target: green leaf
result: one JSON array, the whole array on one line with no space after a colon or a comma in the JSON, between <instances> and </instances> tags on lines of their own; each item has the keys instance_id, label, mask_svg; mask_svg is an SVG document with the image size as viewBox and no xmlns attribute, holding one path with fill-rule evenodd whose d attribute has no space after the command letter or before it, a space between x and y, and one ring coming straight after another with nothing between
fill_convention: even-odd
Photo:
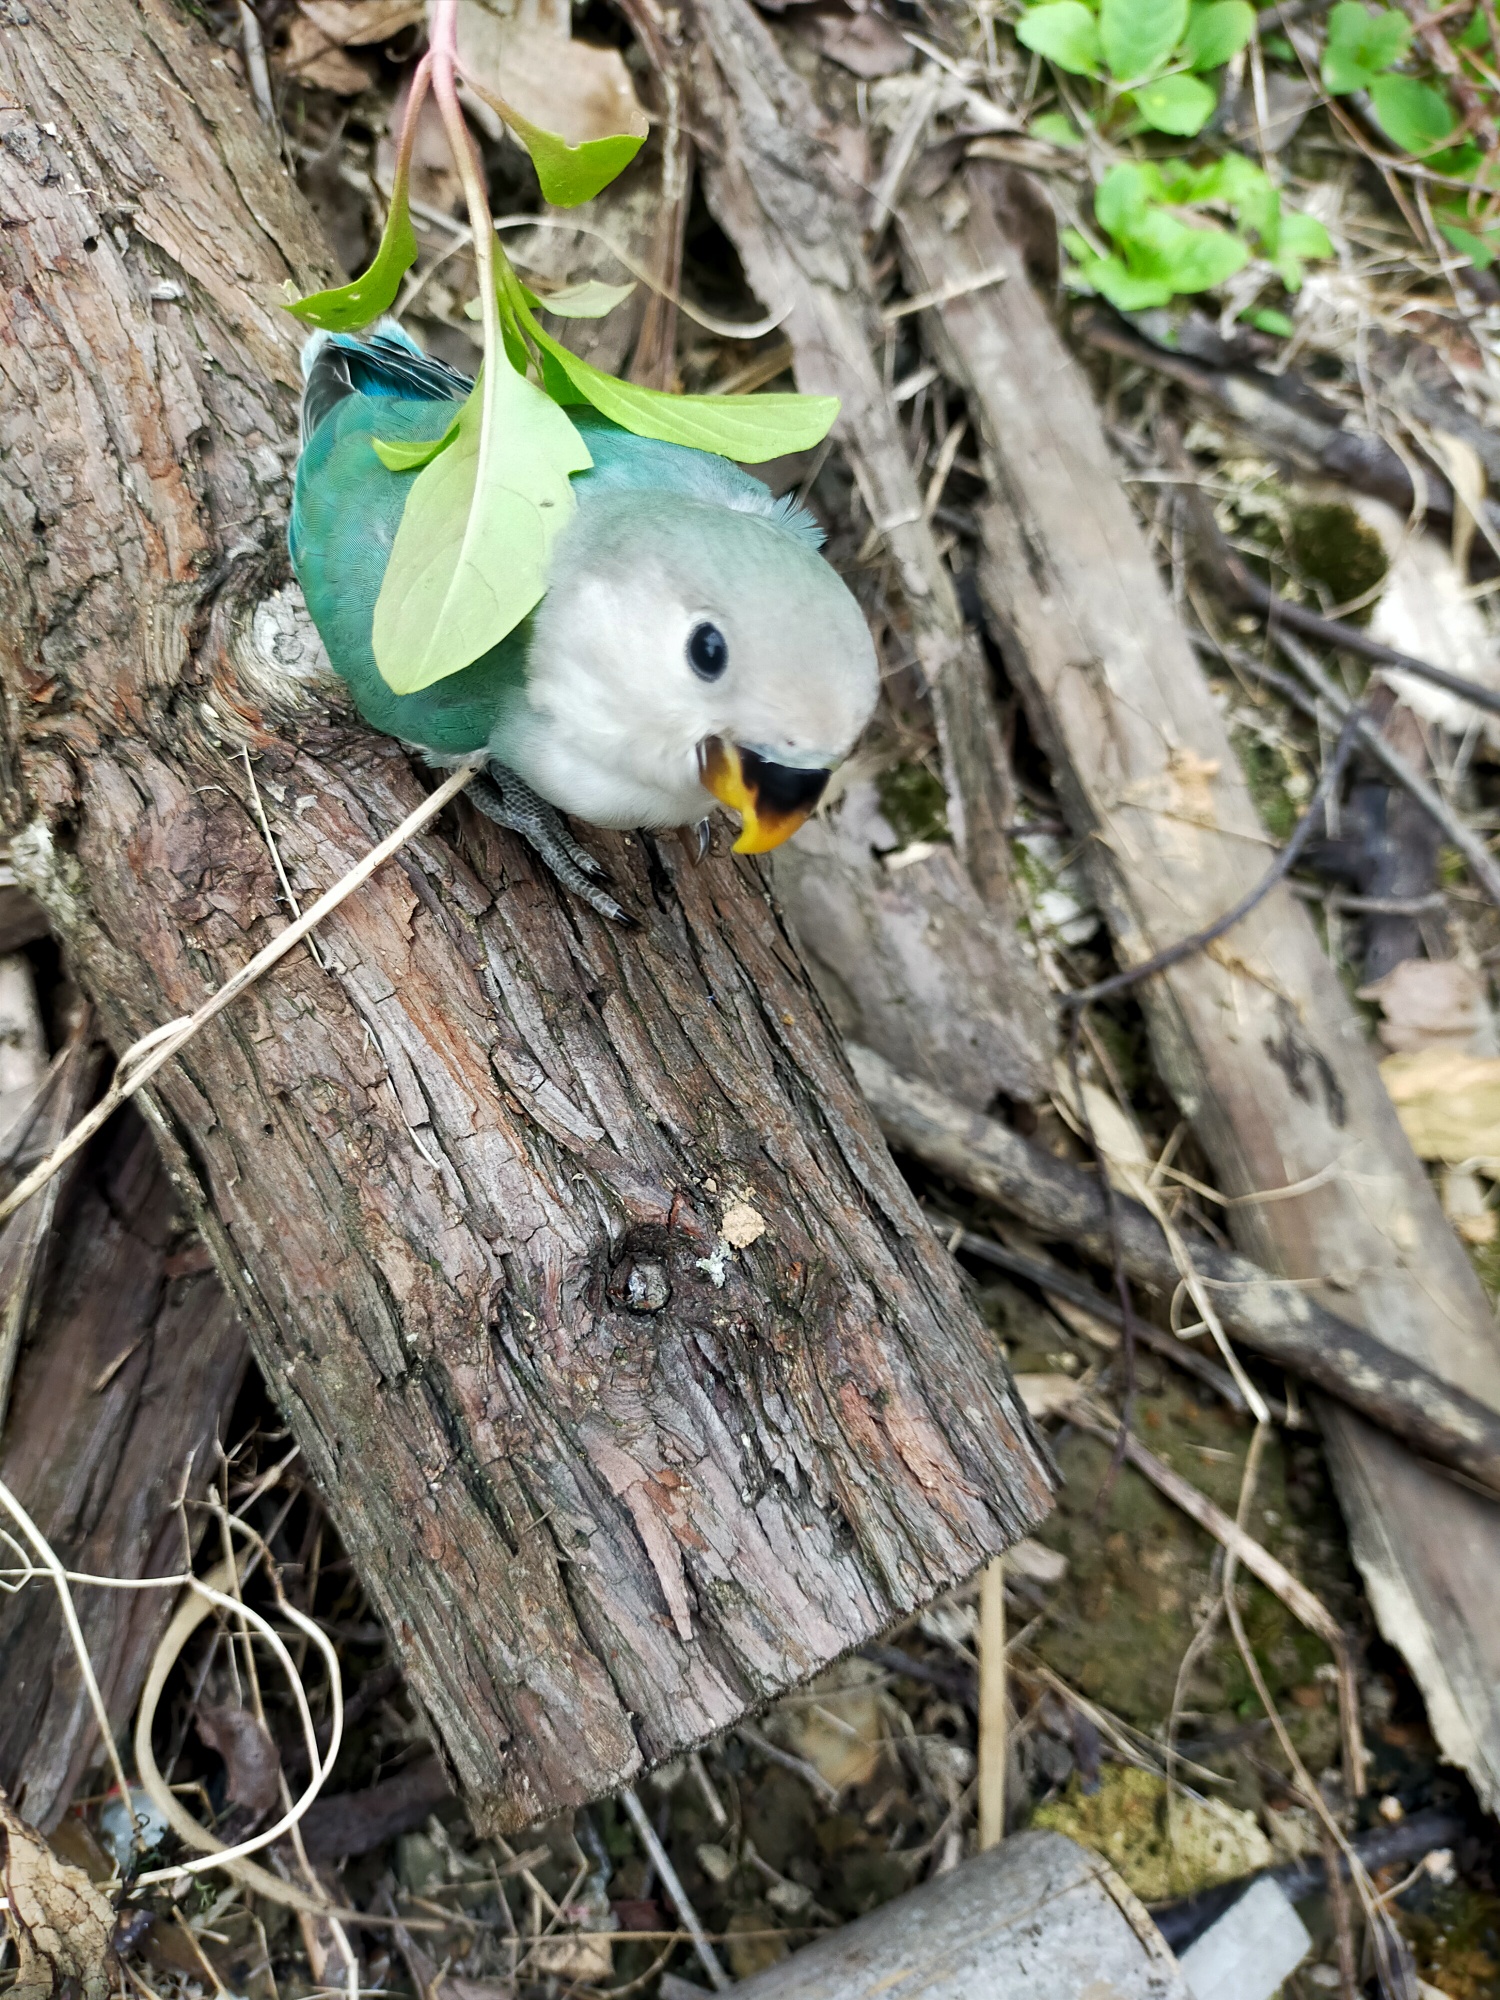
<instances>
[{"instance_id":1,"label":"green leaf","mask_svg":"<svg viewBox=\"0 0 1500 2000\"><path fill-rule=\"evenodd\" d=\"M1100 40L1105 60L1113 77L1121 83L1148 78L1161 67L1183 37L1188 24L1188 0L1101 0L1099 24Z\"/></svg>"},{"instance_id":2,"label":"green leaf","mask_svg":"<svg viewBox=\"0 0 1500 2000\"><path fill-rule=\"evenodd\" d=\"M1465 50L1478 50L1486 47L1490 39L1487 21L1482 7L1476 9L1462 33L1455 39L1454 47Z\"/></svg>"},{"instance_id":3,"label":"green leaf","mask_svg":"<svg viewBox=\"0 0 1500 2000\"><path fill-rule=\"evenodd\" d=\"M373 449L383 464L392 472L404 472L420 469L452 444L458 435L462 415L455 415L454 419L440 437L432 440L394 441L372 439Z\"/></svg>"},{"instance_id":4,"label":"green leaf","mask_svg":"<svg viewBox=\"0 0 1500 2000\"><path fill-rule=\"evenodd\" d=\"M1081 0L1046 0L1046 4L1031 7L1017 26L1017 38L1024 46L1070 73L1091 76L1097 75L1100 59L1100 43L1098 26L1093 15Z\"/></svg>"},{"instance_id":5,"label":"green leaf","mask_svg":"<svg viewBox=\"0 0 1500 2000\"><path fill-rule=\"evenodd\" d=\"M1460 225L1437 217L1439 231L1452 247L1468 257L1473 267L1479 270L1486 270L1495 262L1496 252L1487 242Z\"/></svg>"},{"instance_id":6,"label":"green leaf","mask_svg":"<svg viewBox=\"0 0 1500 2000\"><path fill-rule=\"evenodd\" d=\"M1088 283L1122 313L1142 311L1168 304L1174 293L1170 281L1157 277L1141 277L1129 270L1119 257L1102 258L1090 256L1080 261L1081 272Z\"/></svg>"},{"instance_id":7,"label":"green leaf","mask_svg":"<svg viewBox=\"0 0 1500 2000\"><path fill-rule=\"evenodd\" d=\"M1453 128L1456 116L1444 96L1437 90L1408 76L1392 74L1377 76L1369 87L1377 120L1394 144L1407 154L1424 154L1439 146Z\"/></svg>"},{"instance_id":8,"label":"green leaf","mask_svg":"<svg viewBox=\"0 0 1500 2000\"><path fill-rule=\"evenodd\" d=\"M792 394L678 395L642 387L604 373L539 331L533 331L573 385L598 411L634 434L708 451L742 463L758 463L815 445L823 440L839 411L839 398Z\"/></svg>"},{"instance_id":9,"label":"green leaf","mask_svg":"<svg viewBox=\"0 0 1500 2000\"><path fill-rule=\"evenodd\" d=\"M496 354L490 355L460 415L454 442L418 473L409 493L376 604L372 637L376 662L386 683L398 694L413 693L465 668L508 635L544 595L549 552L576 507L569 476L593 463L580 435L561 408Z\"/></svg>"},{"instance_id":10,"label":"green leaf","mask_svg":"<svg viewBox=\"0 0 1500 2000\"><path fill-rule=\"evenodd\" d=\"M1211 4L1193 5L1181 51L1194 71L1210 70L1228 63L1248 43L1254 31L1255 13L1248 0L1211 0Z\"/></svg>"},{"instance_id":11,"label":"green leaf","mask_svg":"<svg viewBox=\"0 0 1500 2000\"><path fill-rule=\"evenodd\" d=\"M1294 323L1288 316L1274 309L1258 309L1241 315L1244 320L1258 331L1282 338L1290 338L1295 331Z\"/></svg>"},{"instance_id":12,"label":"green leaf","mask_svg":"<svg viewBox=\"0 0 1500 2000\"><path fill-rule=\"evenodd\" d=\"M538 295L526 288L527 303L560 317L580 319L595 319L604 317L631 295L636 288L635 281L614 286L595 279L591 279L564 287L544 295Z\"/></svg>"},{"instance_id":13,"label":"green leaf","mask_svg":"<svg viewBox=\"0 0 1500 2000\"><path fill-rule=\"evenodd\" d=\"M1191 136L1199 132L1213 114L1217 101L1216 92L1196 77L1177 74L1159 78L1139 87L1130 94L1143 119L1153 129L1175 136Z\"/></svg>"},{"instance_id":14,"label":"green leaf","mask_svg":"<svg viewBox=\"0 0 1500 2000\"><path fill-rule=\"evenodd\" d=\"M544 198L554 206L571 207L590 200L619 175L640 150L649 129L642 113L638 129L570 143L565 137L536 125L473 73L466 71L465 81L500 116L530 154Z\"/></svg>"},{"instance_id":15,"label":"green leaf","mask_svg":"<svg viewBox=\"0 0 1500 2000\"><path fill-rule=\"evenodd\" d=\"M1058 113L1043 113L1030 120L1028 131L1032 136L1059 148L1076 149L1084 143L1083 136L1068 117Z\"/></svg>"},{"instance_id":16,"label":"green leaf","mask_svg":"<svg viewBox=\"0 0 1500 2000\"><path fill-rule=\"evenodd\" d=\"M402 175L393 188L389 212L375 258L365 272L345 286L320 291L288 303L287 310L305 322L335 332L355 331L389 311L397 296L403 276L417 258L418 247L408 211L406 177Z\"/></svg>"},{"instance_id":17,"label":"green leaf","mask_svg":"<svg viewBox=\"0 0 1500 2000\"><path fill-rule=\"evenodd\" d=\"M1411 43L1412 28L1406 16L1393 8L1370 12L1357 0L1341 0L1330 11L1321 72L1323 86L1333 95L1369 88L1377 76L1401 58Z\"/></svg>"},{"instance_id":18,"label":"green leaf","mask_svg":"<svg viewBox=\"0 0 1500 2000\"><path fill-rule=\"evenodd\" d=\"M1162 193L1161 174L1150 163L1120 162L1109 169L1101 179L1095 193L1095 212L1100 225L1112 236L1118 238L1129 231L1135 221L1144 215L1149 199Z\"/></svg>"}]
</instances>

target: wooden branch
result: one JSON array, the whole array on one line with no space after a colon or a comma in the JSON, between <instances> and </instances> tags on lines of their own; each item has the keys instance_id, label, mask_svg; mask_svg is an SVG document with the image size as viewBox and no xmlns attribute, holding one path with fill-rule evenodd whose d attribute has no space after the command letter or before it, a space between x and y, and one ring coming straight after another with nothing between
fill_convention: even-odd
<instances>
[{"instance_id":1,"label":"wooden branch","mask_svg":"<svg viewBox=\"0 0 1500 2000\"><path fill-rule=\"evenodd\" d=\"M1006 282L956 299L927 326L939 353L969 387L996 503L984 512L981 585L1035 730L1044 742L1123 964L1138 963L1231 905L1264 868L1264 836L1225 728L1117 480L1088 388L995 220L993 183L971 166L968 222L950 232L921 204L903 216L911 290L934 290L1005 264ZM1314 1183L1288 1199L1243 1201L1230 1212L1241 1243L1263 1265L1311 1282L1390 1346L1500 1408L1500 1348L1490 1307L1403 1134L1339 981L1291 894L1278 890L1225 940L1139 989L1160 1067L1232 1197ZM1444 1753L1466 1768L1484 1800L1500 1800L1500 1512L1432 1472L1333 1404L1322 1417L1355 1551L1380 1625L1417 1674Z\"/></svg>"},{"instance_id":2,"label":"wooden branch","mask_svg":"<svg viewBox=\"0 0 1500 2000\"><path fill-rule=\"evenodd\" d=\"M1250 1260L1194 1235L1189 1242L1194 1264L1210 1287L1226 1330L1251 1350L1326 1392L1425 1455L1500 1494L1500 1412L1323 1306L1303 1287L1275 1277ZM1105 1264L1113 1257L1107 1204L1096 1177L1032 1145L999 1121L969 1112L924 1084L897 1074L876 1055L856 1047L850 1051L857 1076L890 1144L1017 1215L1044 1240L1065 1242ZM1141 1204L1117 1194L1122 1254L1128 1276L1170 1299L1182 1277L1160 1225ZM1183 1344L1163 1336L1164 1350Z\"/></svg>"},{"instance_id":3,"label":"wooden branch","mask_svg":"<svg viewBox=\"0 0 1500 2000\"><path fill-rule=\"evenodd\" d=\"M392 1638L476 1825L512 1827L613 1788L882 1631L1025 1532L1047 1507L1049 1474L1000 1361L892 1164L755 866L718 859L695 871L675 843L614 836L600 844L643 928L627 937L561 896L520 844L459 806L328 921L325 971L299 948L165 1069L145 1100L178 1183L248 1319L255 1352ZM64 22L41 7L0 41L0 101L16 105L0 156L5 236L0 347L11 507L0 530L0 679L17 875L45 899L116 1048L197 1005L285 921L238 753L249 742L275 840L296 894L310 901L412 809L423 782L399 747L353 726L324 681L280 551L294 434L295 328L278 307L281 283L326 280L328 261L248 99L174 0L74 0Z\"/></svg>"}]
</instances>

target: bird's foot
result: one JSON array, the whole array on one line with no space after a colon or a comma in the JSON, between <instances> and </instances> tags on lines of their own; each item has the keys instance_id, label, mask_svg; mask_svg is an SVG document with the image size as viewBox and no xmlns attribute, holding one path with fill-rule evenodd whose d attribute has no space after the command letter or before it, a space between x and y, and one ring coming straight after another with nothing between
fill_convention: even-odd
<instances>
[{"instance_id":1,"label":"bird's foot","mask_svg":"<svg viewBox=\"0 0 1500 2000\"><path fill-rule=\"evenodd\" d=\"M508 769L492 762L489 775L476 776L467 787L467 795L482 813L500 826L521 834L562 885L607 919L633 928L637 922L602 885L610 881L607 871L571 834L557 809L537 795Z\"/></svg>"}]
</instances>

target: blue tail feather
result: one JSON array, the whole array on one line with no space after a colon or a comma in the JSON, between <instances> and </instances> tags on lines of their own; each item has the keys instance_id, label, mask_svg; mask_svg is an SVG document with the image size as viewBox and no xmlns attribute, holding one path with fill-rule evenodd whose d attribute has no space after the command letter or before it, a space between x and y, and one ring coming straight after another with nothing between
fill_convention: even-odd
<instances>
[{"instance_id":1,"label":"blue tail feather","mask_svg":"<svg viewBox=\"0 0 1500 2000\"><path fill-rule=\"evenodd\" d=\"M472 389L472 379L423 352L394 319L385 318L365 338L317 330L302 351L304 386L301 413L301 435L304 445L331 411L350 394L430 400L465 400Z\"/></svg>"}]
</instances>

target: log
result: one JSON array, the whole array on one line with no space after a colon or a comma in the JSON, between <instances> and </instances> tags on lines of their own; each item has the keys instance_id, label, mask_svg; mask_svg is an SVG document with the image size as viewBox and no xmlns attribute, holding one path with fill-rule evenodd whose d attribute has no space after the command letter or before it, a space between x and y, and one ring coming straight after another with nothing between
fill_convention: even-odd
<instances>
[{"instance_id":1,"label":"log","mask_svg":"<svg viewBox=\"0 0 1500 2000\"><path fill-rule=\"evenodd\" d=\"M1303 1288L1196 1234L1183 1233L1194 1265L1212 1291L1225 1331L1255 1352L1324 1391L1424 1455L1463 1474L1500 1498L1500 1412L1324 1306ZM870 1050L850 1049L856 1074L891 1146L1006 1208L1046 1240L1064 1242L1107 1265L1114 1261L1109 1202L1095 1177L1035 1147L998 1121L973 1113L918 1080L902 1077ZM1114 1203L1123 1266L1130 1277L1171 1299L1182 1275L1159 1222L1140 1204L1118 1193ZM1183 1343L1148 1327L1140 1329L1158 1350L1196 1359Z\"/></svg>"},{"instance_id":2,"label":"log","mask_svg":"<svg viewBox=\"0 0 1500 2000\"><path fill-rule=\"evenodd\" d=\"M61 1202L34 1306L34 1325L17 1370L10 1416L0 1446L0 1471L69 1568L125 1579L181 1572L185 1532L196 1540L204 1517L195 1510L217 1473L216 1440L225 1435L248 1357L244 1328L199 1241L183 1228L179 1203L144 1120L131 1108L121 1112L94 1144ZM44 1833L55 1825L100 1749L94 1714L50 1583L37 1583L0 1600L0 1786ZM126 1731L159 1638L173 1613L173 1593L78 1588L75 1596L82 1629L114 1730Z\"/></svg>"},{"instance_id":3,"label":"log","mask_svg":"<svg viewBox=\"0 0 1500 2000\"><path fill-rule=\"evenodd\" d=\"M969 389L995 502L984 512L981 587L1035 731L1043 742L1122 963L1138 963L1229 909L1265 871L1266 841L1226 729L1118 482L1087 385L997 221L994 183L970 167L967 222L946 232L930 208L914 203L901 218L912 290L950 286L1001 266L1006 281L952 300L928 328L938 354ZM1298 1188L1284 1199L1241 1201L1230 1212L1238 1244L1265 1267L1310 1284L1340 1313L1482 1402L1500 1409L1500 1348L1489 1303L1402 1132L1356 1018L1304 912L1283 887L1215 945L1139 988L1159 1066L1231 1197ZM1324 1402L1319 1409L1355 1555L1383 1634L1402 1651L1421 1685L1438 1742L1491 1806L1500 1798L1500 1509L1446 1481L1346 1409Z\"/></svg>"},{"instance_id":4,"label":"log","mask_svg":"<svg viewBox=\"0 0 1500 2000\"><path fill-rule=\"evenodd\" d=\"M1189 1989L1147 1912L1107 1863L1057 1833L1034 1831L1017 1835L810 1945L735 1988L749 2000L967 2000L981 1994L1023 1994L1039 2000L1189 2000Z\"/></svg>"},{"instance_id":5,"label":"log","mask_svg":"<svg viewBox=\"0 0 1500 2000\"><path fill-rule=\"evenodd\" d=\"M252 1343L478 1827L510 1828L611 1790L864 1642L1026 1532L1048 1506L1049 1472L999 1358L893 1166L755 864L720 859L694 870L676 841L613 836L597 844L643 924L627 935L567 900L516 841L459 806L327 922L321 964L299 949L160 1073L148 1103L171 1170L248 1322ZM0 43L0 193L8 499L0 566L6 796L17 878L46 902L115 1048L198 1005L278 927L277 879L250 804L240 749L253 749L272 834L299 897L327 888L414 807L424 782L400 748L357 727L324 682L282 555L297 349L279 287L328 281L329 260L253 109L201 31L172 0L73 0L65 21L39 6Z\"/></svg>"}]
</instances>

